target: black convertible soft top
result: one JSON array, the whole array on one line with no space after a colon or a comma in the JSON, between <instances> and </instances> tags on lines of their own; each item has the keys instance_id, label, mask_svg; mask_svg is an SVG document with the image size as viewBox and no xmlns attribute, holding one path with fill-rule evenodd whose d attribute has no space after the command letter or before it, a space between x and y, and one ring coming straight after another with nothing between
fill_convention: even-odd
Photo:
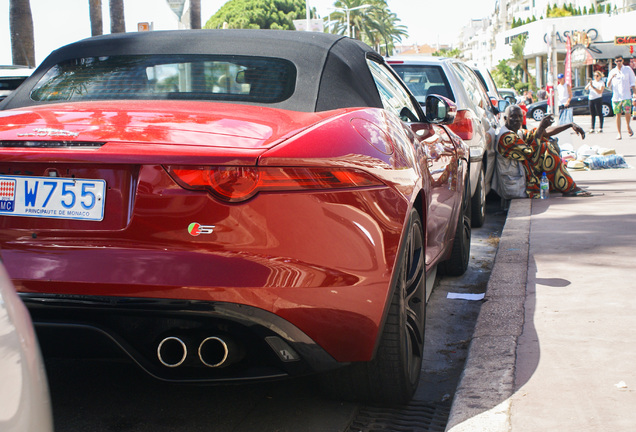
<instances>
[{"instance_id":1,"label":"black convertible soft top","mask_svg":"<svg viewBox=\"0 0 636 432\"><path fill-rule=\"evenodd\" d=\"M57 49L48 56L19 90L15 91L0 107L6 109L44 103L31 100L29 94L39 79L54 65L72 59L91 57L123 55L235 55L279 58L287 60L294 64L297 70L295 91L287 100L266 105L296 111L310 112L349 107L383 107L365 58L371 57L380 62L384 62L381 56L366 44L344 36L324 33L275 30L178 30L112 34L84 39Z\"/></svg>"}]
</instances>

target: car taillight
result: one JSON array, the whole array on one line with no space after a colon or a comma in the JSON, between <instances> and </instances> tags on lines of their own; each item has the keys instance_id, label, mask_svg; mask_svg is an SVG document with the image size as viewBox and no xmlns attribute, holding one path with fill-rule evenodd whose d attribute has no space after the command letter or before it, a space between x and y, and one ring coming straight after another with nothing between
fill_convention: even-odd
<instances>
[{"instance_id":1,"label":"car taillight","mask_svg":"<svg viewBox=\"0 0 636 432\"><path fill-rule=\"evenodd\" d=\"M474 132L473 125L473 115L471 111L467 110L458 110L455 119L453 123L449 125L450 129L454 132L464 140L472 140Z\"/></svg>"},{"instance_id":2,"label":"car taillight","mask_svg":"<svg viewBox=\"0 0 636 432\"><path fill-rule=\"evenodd\" d=\"M232 166L171 166L166 168L174 180L182 187L192 190L206 190L221 199L230 202L238 202L247 200L259 192L355 188L379 186L384 184L373 176L360 170L336 168L293 167L254 167Z\"/></svg>"}]
</instances>

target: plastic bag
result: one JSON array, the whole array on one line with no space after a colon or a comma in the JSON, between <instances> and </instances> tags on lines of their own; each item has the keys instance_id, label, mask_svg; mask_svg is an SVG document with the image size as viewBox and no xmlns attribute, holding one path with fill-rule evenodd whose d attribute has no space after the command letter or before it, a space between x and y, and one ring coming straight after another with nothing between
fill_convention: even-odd
<instances>
[{"instance_id":1,"label":"plastic bag","mask_svg":"<svg viewBox=\"0 0 636 432\"><path fill-rule=\"evenodd\" d=\"M587 158L584 162L588 168L593 170L597 169L620 168L627 168L629 167L622 155L611 154L613 155L600 156L602 155L594 155Z\"/></svg>"},{"instance_id":2,"label":"plastic bag","mask_svg":"<svg viewBox=\"0 0 636 432\"><path fill-rule=\"evenodd\" d=\"M567 108L562 110L561 110L559 114L559 124L561 125L571 123L573 122L573 109L571 108Z\"/></svg>"},{"instance_id":3,"label":"plastic bag","mask_svg":"<svg viewBox=\"0 0 636 432\"><path fill-rule=\"evenodd\" d=\"M577 159L580 160L584 160L589 157L597 154L596 150L595 150L591 147L587 145L583 145L578 148L577 153Z\"/></svg>"}]
</instances>

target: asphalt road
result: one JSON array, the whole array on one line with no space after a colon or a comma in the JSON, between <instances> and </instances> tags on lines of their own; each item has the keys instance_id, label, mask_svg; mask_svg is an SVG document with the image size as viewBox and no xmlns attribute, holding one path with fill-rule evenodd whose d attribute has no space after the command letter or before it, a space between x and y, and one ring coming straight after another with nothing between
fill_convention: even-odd
<instances>
[{"instance_id":1,"label":"asphalt road","mask_svg":"<svg viewBox=\"0 0 636 432\"><path fill-rule=\"evenodd\" d=\"M56 432L162 432L166 431L263 432L316 432L365 431L372 419L360 420L360 414L365 408L352 403L325 399L319 391L313 378L264 383L223 386L187 386L164 383L147 376L133 364L71 359L47 359L46 363L52 398ZM463 277L438 278L428 304L424 364L421 382L411 409L420 410L431 405L449 408L464 362L481 301L448 298L448 294L484 294L505 218L496 197L488 201L486 225L473 231L469 269Z\"/></svg>"}]
</instances>

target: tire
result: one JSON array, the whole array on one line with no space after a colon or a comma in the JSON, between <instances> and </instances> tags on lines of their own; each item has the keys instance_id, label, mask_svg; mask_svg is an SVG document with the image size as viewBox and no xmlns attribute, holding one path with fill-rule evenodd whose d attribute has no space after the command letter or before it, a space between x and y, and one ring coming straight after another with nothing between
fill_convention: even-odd
<instances>
[{"instance_id":1,"label":"tire","mask_svg":"<svg viewBox=\"0 0 636 432\"><path fill-rule=\"evenodd\" d=\"M370 403L394 404L405 404L410 401L418 386L422 362L426 304L424 239L422 225L418 212L412 209L401 253L397 263L397 274L394 280L392 299L375 357L369 362L354 363L330 373L319 382L330 397Z\"/></svg>"},{"instance_id":2,"label":"tire","mask_svg":"<svg viewBox=\"0 0 636 432\"><path fill-rule=\"evenodd\" d=\"M470 190L468 186L468 182L466 182L467 185L464 192L464 196L462 202L462 207L458 218L455 235L452 247L451 256L445 261L441 262L438 266L438 270L442 275L455 276L460 276L464 274L468 267L469 260L470 256L471 228Z\"/></svg>"},{"instance_id":3,"label":"tire","mask_svg":"<svg viewBox=\"0 0 636 432\"><path fill-rule=\"evenodd\" d=\"M472 197L471 202L471 227L482 227L485 221L486 215L486 203L485 182L485 178L484 171L480 169L480 174L477 187L476 188L475 193Z\"/></svg>"},{"instance_id":4,"label":"tire","mask_svg":"<svg viewBox=\"0 0 636 432\"><path fill-rule=\"evenodd\" d=\"M613 109L611 106L611 105L603 103L602 106L601 112L604 118L605 117L609 117L613 115Z\"/></svg>"},{"instance_id":5,"label":"tire","mask_svg":"<svg viewBox=\"0 0 636 432\"><path fill-rule=\"evenodd\" d=\"M531 116L534 120L539 121L546 115L546 111L545 111L541 108L536 108L531 112Z\"/></svg>"}]
</instances>

